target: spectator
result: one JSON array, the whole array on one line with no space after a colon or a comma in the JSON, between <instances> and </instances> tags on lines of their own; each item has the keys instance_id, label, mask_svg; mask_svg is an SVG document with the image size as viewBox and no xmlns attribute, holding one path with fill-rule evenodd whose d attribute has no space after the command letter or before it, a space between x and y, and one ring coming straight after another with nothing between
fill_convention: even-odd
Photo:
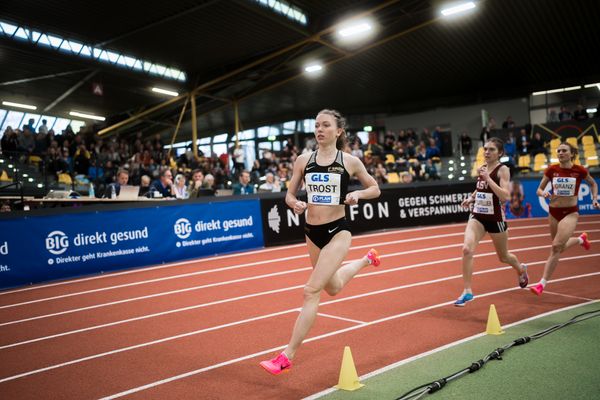
<instances>
[{"instance_id":1,"label":"spectator","mask_svg":"<svg viewBox=\"0 0 600 400\"><path fill-rule=\"evenodd\" d=\"M178 174L175 178L175 184L171 186L172 190L172 194L175 198L184 200L189 198L189 194L188 190L186 186L186 179L184 175L182 174Z\"/></svg>"},{"instance_id":2,"label":"spectator","mask_svg":"<svg viewBox=\"0 0 600 400\"><path fill-rule=\"evenodd\" d=\"M149 190L152 194L151 197L162 197L166 198L169 197L173 197L172 190L171 188L173 184L173 176L171 170L168 168L164 168L159 174L159 179L155 180L151 185Z\"/></svg>"},{"instance_id":3,"label":"spectator","mask_svg":"<svg viewBox=\"0 0 600 400\"><path fill-rule=\"evenodd\" d=\"M440 151L438 147L436 145L435 139L430 137L429 142L429 146L426 150L426 159L431 159L435 157L439 158L440 156Z\"/></svg>"},{"instance_id":4,"label":"spectator","mask_svg":"<svg viewBox=\"0 0 600 400\"><path fill-rule=\"evenodd\" d=\"M46 119L42 119L42 124L39 126L38 131L39 134L47 134L49 130L48 131L47 121Z\"/></svg>"},{"instance_id":5,"label":"spectator","mask_svg":"<svg viewBox=\"0 0 600 400\"><path fill-rule=\"evenodd\" d=\"M586 110L583 106L582 104L578 104L576 109L573 114L573 119L577 120L578 121L584 121L588 119L588 114Z\"/></svg>"},{"instance_id":6,"label":"spectator","mask_svg":"<svg viewBox=\"0 0 600 400\"><path fill-rule=\"evenodd\" d=\"M140 184L138 196L143 197L147 196L150 188L151 178L147 175L143 175L140 179Z\"/></svg>"},{"instance_id":7,"label":"spectator","mask_svg":"<svg viewBox=\"0 0 600 400\"><path fill-rule=\"evenodd\" d=\"M215 177L211 174L207 174L204 179L203 184L203 188L205 189L209 189L213 190L214 193L215 189Z\"/></svg>"},{"instance_id":8,"label":"spectator","mask_svg":"<svg viewBox=\"0 0 600 400\"><path fill-rule=\"evenodd\" d=\"M516 150L516 145L513 132L509 132L508 137L504 144L505 155L509 157L509 162L510 164L514 164L517 148Z\"/></svg>"},{"instance_id":9,"label":"spectator","mask_svg":"<svg viewBox=\"0 0 600 400\"><path fill-rule=\"evenodd\" d=\"M235 146L232 153L234 165L233 168L233 172L235 176L238 176L245 168L245 153L243 148L238 142Z\"/></svg>"},{"instance_id":10,"label":"spectator","mask_svg":"<svg viewBox=\"0 0 600 400\"><path fill-rule=\"evenodd\" d=\"M463 131L460 138L461 154L466 157L470 156L472 147L472 141L471 139L466 132Z\"/></svg>"},{"instance_id":11,"label":"spectator","mask_svg":"<svg viewBox=\"0 0 600 400\"><path fill-rule=\"evenodd\" d=\"M116 182L113 182L106 186L104 193L104 198L112 198L113 189L116 197L120 195L120 190L121 186L127 185L129 180L129 172L124 169L120 169L117 173L117 178Z\"/></svg>"},{"instance_id":12,"label":"spectator","mask_svg":"<svg viewBox=\"0 0 600 400\"><path fill-rule=\"evenodd\" d=\"M533 139L531 140L530 147L531 155L534 156L538 154L542 153L547 155L547 151L545 147L545 144L542 138L541 133L537 132L534 135Z\"/></svg>"},{"instance_id":13,"label":"spectator","mask_svg":"<svg viewBox=\"0 0 600 400\"><path fill-rule=\"evenodd\" d=\"M374 178L378 184L384 184L388 182L388 176L387 171L383 164L384 163L377 163L375 170Z\"/></svg>"},{"instance_id":14,"label":"spectator","mask_svg":"<svg viewBox=\"0 0 600 400\"><path fill-rule=\"evenodd\" d=\"M440 180L441 178L435 165L430 158L426 162L425 167L425 171L424 176L426 180Z\"/></svg>"},{"instance_id":15,"label":"spectator","mask_svg":"<svg viewBox=\"0 0 600 400\"><path fill-rule=\"evenodd\" d=\"M515 127L516 125L511 116L507 116L506 120L503 122L502 127L504 129L510 129Z\"/></svg>"},{"instance_id":16,"label":"spectator","mask_svg":"<svg viewBox=\"0 0 600 400\"><path fill-rule=\"evenodd\" d=\"M525 129L521 129L520 132L519 136L517 139L517 147L520 155L530 154L530 142L529 138Z\"/></svg>"},{"instance_id":17,"label":"spectator","mask_svg":"<svg viewBox=\"0 0 600 400\"><path fill-rule=\"evenodd\" d=\"M255 193L255 188L250 182L250 173L246 170L242 170L239 176L238 182L232 185L233 190L232 195L244 195L251 194Z\"/></svg>"},{"instance_id":18,"label":"spectator","mask_svg":"<svg viewBox=\"0 0 600 400\"><path fill-rule=\"evenodd\" d=\"M9 212L13 211L11 209L11 207L10 202L7 200L4 201L3 200L0 206L0 213Z\"/></svg>"},{"instance_id":19,"label":"spectator","mask_svg":"<svg viewBox=\"0 0 600 400\"><path fill-rule=\"evenodd\" d=\"M267 172L265 176L265 183L261 184L258 189L259 189L259 192L281 192L281 185L278 178L276 182L276 178L274 174L270 172Z\"/></svg>"},{"instance_id":20,"label":"spectator","mask_svg":"<svg viewBox=\"0 0 600 400\"><path fill-rule=\"evenodd\" d=\"M197 169L192 172L192 178L191 182L188 187L188 194L189 192L188 198L194 198L198 197L198 193L201 188L202 190L204 178L204 173L199 169Z\"/></svg>"},{"instance_id":21,"label":"spectator","mask_svg":"<svg viewBox=\"0 0 600 400\"><path fill-rule=\"evenodd\" d=\"M565 121L570 120L572 119L572 115L570 111L568 110L566 106L561 106L559 116L558 114L559 121Z\"/></svg>"}]
</instances>

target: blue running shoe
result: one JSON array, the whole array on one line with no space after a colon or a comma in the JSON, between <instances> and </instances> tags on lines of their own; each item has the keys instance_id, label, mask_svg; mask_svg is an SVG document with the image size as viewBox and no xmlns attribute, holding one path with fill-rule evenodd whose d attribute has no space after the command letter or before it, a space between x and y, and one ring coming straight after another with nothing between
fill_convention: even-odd
<instances>
[{"instance_id":1,"label":"blue running shoe","mask_svg":"<svg viewBox=\"0 0 600 400\"><path fill-rule=\"evenodd\" d=\"M466 303L473 300L474 298L473 294L469 293L464 293L466 294L462 294L455 302L454 305L460 307L464 307Z\"/></svg>"}]
</instances>

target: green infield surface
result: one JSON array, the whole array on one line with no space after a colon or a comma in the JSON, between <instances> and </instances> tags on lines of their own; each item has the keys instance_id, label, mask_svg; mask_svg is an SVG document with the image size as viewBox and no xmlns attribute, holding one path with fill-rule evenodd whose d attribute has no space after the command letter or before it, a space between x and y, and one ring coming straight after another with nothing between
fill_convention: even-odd
<instances>
[{"instance_id":1,"label":"green infield surface","mask_svg":"<svg viewBox=\"0 0 600 400\"><path fill-rule=\"evenodd\" d=\"M519 346L514 346L504 352L501 360L490 360L479 370L449 381L444 388L433 394L427 394L418 398L474 400L515 399L600 399L600 317L594 317L566 326L540 338ZM329 400L394 399L417 387L454 374L488 355L498 348L509 344L519 338L533 335L556 325L564 323L579 314L600 310L600 301L594 301L530 319L503 327L505 334L496 336L480 335L441 348L390 367L363 376L359 379L365 386L357 391L325 391L310 397Z\"/></svg>"}]
</instances>

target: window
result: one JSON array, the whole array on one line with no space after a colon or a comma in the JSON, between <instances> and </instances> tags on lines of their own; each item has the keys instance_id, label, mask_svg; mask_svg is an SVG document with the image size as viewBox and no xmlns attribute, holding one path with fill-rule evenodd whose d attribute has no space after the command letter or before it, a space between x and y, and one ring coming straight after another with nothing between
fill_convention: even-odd
<instances>
[{"instance_id":1,"label":"window","mask_svg":"<svg viewBox=\"0 0 600 400\"><path fill-rule=\"evenodd\" d=\"M249 129L251 130L246 130L239 133L239 140L255 139L255 134L254 129Z\"/></svg>"},{"instance_id":2,"label":"window","mask_svg":"<svg viewBox=\"0 0 600 400\"><path fill-rule=\"evenodd\" d=\"M197 140L197 144L202 145L210 144L211 138L212 137L205 137Z\"/></svg>"},{"instance_id":3,"label":"window","mask_svg":"<svg viewBox=\"0 0 600 400\"><path fill-rule=\"evenodd\" d=\"M71 120L62 118L57 118L57 119L53 128L55 132L55 134L59 135L62 134L63 130L69 125Z\"/></svg>"},{"instance_id":4,"label":"window","mask_svg":"<svg viewBox=\"0 0 600 400\"><path fill-rule=\"evenodd\" d=\"M211 149L210 145L200 145L198 148L206 157L210 157L211 155Z\"/></svg>"},{"instance_id":5,"label":"window","mask_svg":"<svg viewBox=\"0 0 600 400\"><path fill-rule=\"evenodd\" d=\"M303 132L311 133L315 131L315 127L316 121L315 119L304 119L302 123Z\"/></svg>"},{"instance_id":6,"label":"window","mask_svg":"<svg viewBox=\"0 0 600 400\"><path fill-rule=\"evenodd\" d=\"M9 111L0 130L3 132L8 126L11 126L13 130L19 128L24 115L24 113L23 112L13 111Z\"/></svg>"},{"instance_id":7,"label":"window","mask_svg":"<svg viewBox=\"0 0 600 400\"><path fill-rule=\"evenodd\" d=\"M265 126L258 128L257 134L258 138L265 138L269 136L270 128L269 126Z\"/></svg>"},{"instance_id":8,"label":"window","mask_svg":"<svg viewBox=\"0 0 600 400\"><path fill-rule=\"evenodd\" d=\"M141 71L166 78L186 82L186 74L182 71L146 61L130 56L118 53L118 52L96 47L92 44L85 44L62 37L58 35L36 31L28 27L21 26L0 20L0 36L7 37L19 41L26 41L42 47L49 47L54 50L76 56L87 58L92 58L98 61L108 63L132 70Z\"/></svg>"},{"instance_id":9,"label":"window","mask_svg":"<svg viewBox=\"0 0 600 400\"><path fill-rule=\"evenodd\" d=\"M270 9L276 13L284 16L303 25L307 25L307 18L305 14L297 7L290 4L285 1L281 0L253 0L262 6Z\"/></svg>"},{"instance_id":10,"label":"window","mask_svg":"<svg viewBox=\"0 0 600 400\"><path fill-rule=\"evenodd\" d=\"M213 143L223 143L227 141L228 134L226 133L222 133L224 134L215 135L213 138Z\"/></svg>"},{"instance_id":11,"label":"window","mask_svg":"<svg viewBox=\"0 0 600 400\"><path fill-rule=\"evenodd\" d=\"M217 155L218 156L222 154L227 154L227 145L225 144L216 144L212 146L213 148L213 153Z\"/></svg>"},{"instance_id":12,"label":"window","mask_svg":"<svg viewBox=\"0 0 600 400\"><path fill-rule=\"evenodd\" d=\"M76 120L72 120L71 122L71 126L74 132L76 133L80 131L85 125L85 123L84 121Z\"/></svg>"},{"instance_id":13,"label":"window","mask_svg":"<svg viewBox=\"0 0 600 400\"><path fill-rule=\"evenodd\" d=\"M292 131L292 132L296 130L296 121L288 121L283 124L283 128L285 134L286 131Z\"/></svg>"}]
</instances>

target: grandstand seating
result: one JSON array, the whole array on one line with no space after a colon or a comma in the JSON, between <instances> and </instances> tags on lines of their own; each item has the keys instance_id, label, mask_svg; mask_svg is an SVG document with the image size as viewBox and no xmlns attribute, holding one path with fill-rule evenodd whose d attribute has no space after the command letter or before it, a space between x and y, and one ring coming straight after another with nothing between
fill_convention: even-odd
<instances>
[{"instance_id":1,"label":"grandstand seating","mask_svg":"<svg viewBox=\"0 0 600 400\"><path fill-rule=\"evenodd\" d=\"M387 176L387 179L388 183L400 183L400 178L398 173L396 172L389 172Z\"/></svg>"},{"instance_id":2,"label":"grandstand seating","mask_svg":"<svg viewBox=\"0 0 600 400\"><path fill-rule=\"evenodd\" d=\"M525 172L529 172L531 163L531 159L530 155L526 154L527 155L520 155L518 159L518 167L520 171Z\"/></svg>"},{"instance_id":3,"label":"grandstand seating","mask_svg":"<svg viewBox=\"0 0 600 400\"><path fill-rule=\"evenodd\" d=\"M542 153L538 153L534 158L534 164L533 169L535 172L539 172L544 170L548 165L548 160L545 154Z\"/></svg>"}]
</instances>

